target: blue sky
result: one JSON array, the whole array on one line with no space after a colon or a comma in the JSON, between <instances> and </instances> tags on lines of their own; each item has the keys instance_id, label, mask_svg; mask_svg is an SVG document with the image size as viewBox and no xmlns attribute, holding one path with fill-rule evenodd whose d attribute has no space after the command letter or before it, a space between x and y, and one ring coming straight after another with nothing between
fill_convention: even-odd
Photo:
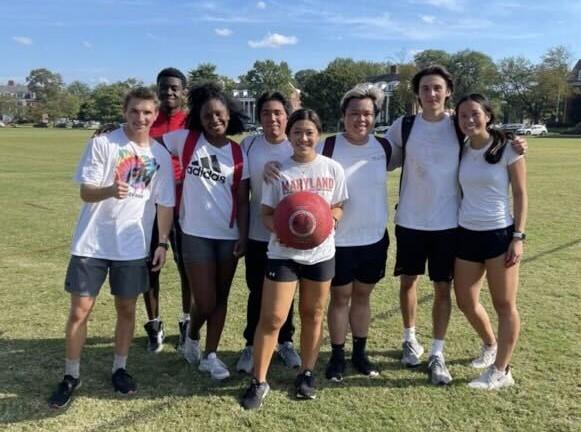
<instances>
[{"instance_id":1,"label":"blue sky","mask_svg":"<svg viewBox=\"0 0 581 432\"><path fill-rule=\"evenodd\" d=\"M44 67L61 74L66 83L78 79L92 85L135 77L147 83L153 82L158 70L168 66L178 67L185 72L204 62L216 63L219 73L235 78L250 69L256 60L287 61L294 72L305 68L322 69L335 57L351 57L358 60L398 62L402 59L411 59L415 52L431 48L454 52L464 49L483 51L496 60L509 56L522 55L536 63L548 48L562 44L572 52L575 61L581 58L581 0L571 0L373 0L369 1L337 0L266 0L260 1L212 0L192 1L172 0L1 0L0 5L0 85L12 78L22 83L31 69Z\"/></svg>"}]
</instances>

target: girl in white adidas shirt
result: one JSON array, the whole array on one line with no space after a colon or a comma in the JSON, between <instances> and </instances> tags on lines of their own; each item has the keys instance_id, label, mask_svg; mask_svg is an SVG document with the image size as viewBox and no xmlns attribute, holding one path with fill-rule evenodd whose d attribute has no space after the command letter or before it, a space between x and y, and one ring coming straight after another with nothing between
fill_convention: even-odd
<instances>
[{"instance_id":1,"label":"girl in white adidas shirt","mask_svg":"<svg viewBox=\"0 0 581 432\"><path fill-rule=\"evenodd\" d=\"M527 214L526 170L524 158L516 153L505 136L491 127L494 122L494 115L489 101L481 94L472 94L461 99L456 107L457 121L462 131L468 138L459 169L459 181L463 194L460 207L458 243L454 286L458 305L483 341L481 356L472 362L472 367L488 369L479 377L468 384L473 389L495 390L515 384L509 365L520 331L520 320L516 305L520 263L523 253L524 232ZM494 307L498 315L498 339L495 337L489 317L479 300L480 291L484 274L486 275ZM512 190L514 217L511 215L509 189Z\"/></svg>"},{"instance_id":2,"label":"girl in white adidas shirt","mask_svg":"<svg viewBox=\"0 0 581 432\"><path fill-rule=\"evenodd\" d=\"M229 292L239 257L245 253L248 230L248 210L249 176L246 158L238 144L228 139L227 135L240 133L243 129L243 115L235 103L216 84L207 84L191 89L188 98L189 114L187 120L187 128L163 135L163 142L172 154L178 155L182 162L182 166L186 165L182 200L180 208L180 223L182 230L182 254L193 298L189 330L184 349L184 357L189 363L199 364L199 371L209 372L212 378L221 380L229 376L228 367L215 355L225 322ZM195 147L190 159L184 163L184 151L189 132L196 133ZM199 349L200 328L207 323L207 333L203 358ZM233 178L240 174L239 183Z\"/></svg>"},{"instance_id":3,"label":"girl in white adidas shirt","mask_svg":"<svg viewBox=\"0 0 581 432\"><path fill-rule=\"evenodd\" d=\"M245 409L258 409L269 391L266 376L280 328L286 317L298 283L300 293L301 339L300 343L302 363L300 372L295 382L296 398L313 399L315 395L315 381L313 372L319 352L322 335L322 324L331 282L335 269L334 261L335 247L333 233L314 249L300 250L288 247L281 243L274 233L274 209L283 198L291 192L285 191L285 185L295 179L312 179L314 182L301 182L301 184L317 184L318 179L326 179L325 184L332 186L319 190L311 190L328 201L334 220L339 221L342 215L342 203L348 198L343 169L338 163L315 152L321 130L321 122L313 110L301 109L291 114L287 127L287 132L293 148L293 157L282 161L279 180L263 184L262 211L264 224L272 233L269 241L267 270L264 284L260 319L256 332L254 343L254 378L240 401Z\"/></svg>"}]
</instances>

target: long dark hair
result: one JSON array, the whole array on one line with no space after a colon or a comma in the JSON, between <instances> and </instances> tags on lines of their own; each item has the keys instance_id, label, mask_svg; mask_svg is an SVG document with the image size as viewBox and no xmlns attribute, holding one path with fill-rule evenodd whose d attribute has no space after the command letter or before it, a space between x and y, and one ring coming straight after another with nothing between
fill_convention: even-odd
<instances>
[{"instance_id":1,"label":"long dark hair","mask_svg":"<svg viewBox=\"0 0 581 432\"><path fill-rule=\"evenodd\" d=\"M483 156L488 163L493 164L498 163L502 157L506 144L513 138L513 134L507 134L493 127L495 119L494 111L490 102L484 95L477 93L473 93L461 98L456 105L454 120L457 128L459 128L459 120L458 115L461 104L468 101L471 101L479 104L484 112L488 115L489 119L486 125L487 130L494 140Z\"/></svg>"},{"instance_id":2,"label":"long dark hair","mask_svg":"<svg viewBox=\"0 0 581 432\"><path fill-rule=\"evenodd\" d=\"M248 118L244 113L240 105L233 98L226 94L218 84L210 82L192 88L188 94L188 103L189 113L186 122L186 129L203 131L201 120L201 111L204 104L210 100L215 99L221 101L229 111L230 119L227 127L226 134L231 135L238 134L244 131L244 125Z\"/></svg>"}]
</instances>

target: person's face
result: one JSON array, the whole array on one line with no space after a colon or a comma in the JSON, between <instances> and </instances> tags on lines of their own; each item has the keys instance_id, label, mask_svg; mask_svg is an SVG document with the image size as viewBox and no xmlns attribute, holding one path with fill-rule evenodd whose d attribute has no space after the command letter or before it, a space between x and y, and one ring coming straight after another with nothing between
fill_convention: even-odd
<instances>
[{"instance_id":1,"label":"person's face","mask_svg":"<svg viewBox=\"0 0 581 432\"><path fill-rule=\"evenodd\" d=\"M423 111L438 112L445 110L445 103L447 98L450 97L451 93L444 78L439 75L426 75L420 79L419 88L419 97Z\"/></svg>"},{"instance_id":2,"label":"person's face","mask_svg":"<svg viewBox=\"0 0 581 432\"><path fill-rule=\"evenodd\" d=\"M354 98L349 101L344 114L343 119L347 135L352 137L361 139L367 137L370 133L373 127L375 119L374 103L371 98L365 97L367 98L359 99Z\"/></svg>"},{"instance_id":3,"label":"person's face","mask_svg":"<svg viewBox=\"0 0 581 432\"><path fill-rule=\"evenodd\" d=\"M264 130L264 134L269 141L273 141L279 139L285 135L285 131L288 119L286 112L282 103L276 100L271 100L264 103L260 112L260 123Z\"/></svg>"},{"instance_id":4,"label":"person's face","mask_svg":"<svg viewBox=\"0 0 581 432\"><path fill-rule=\"evenodd\" d=\"M140 133L144 132L148 134L150 129L158 114L158 110L154 101L135 98L131 98L124 110L124 116L127 127L132 133Z\"/></svg>"},{"instance_id":5,"label":"person's face","mask_svg":"<svg viewBox=\"0 0 581 432\"><path fill-rule=\"evenodd\" d=\"M202 106L200 114L202 127L207 134L213 137L222 137L226 135L226 132L230 118L229 111L223 102L217 99L211 99Z\"/></svg>"},{"instance_id":6,"label":"person's face","mask_svg":"<svg viewBox=\"0 0 581 432\"><path fill-rule=\"evenodd\" d=\"M294 154L296 156L301 159L310 159L316 155L315 149L319 139L319 133L315 124L309 120L298 120L292 125L289 138L291 142Z\"/></svg>"},{"instance_id":7,"label":"person's face","mask_svg":"<svg viewBox=\"0 0 581 432\"><path fill-rule=\"evenodd\" d=\"M184 90L181 79L174 77L163 77L158 81L157 90L162 109L173 110L178 108L181 106Z\"/></svg>"},{"instance_id":8,"label":"person's face","mask_svg":"<svg viewBox=\"0 0 581 432\"><path fill-rule=\"evenodd\" d=\"M490 116L486 113L481 105L474 101L469 100L462 103L458 108L458 120L461 131L468 137L483 136L487 135L487 125L490 120Z\"/></svg>"}]
</instances>

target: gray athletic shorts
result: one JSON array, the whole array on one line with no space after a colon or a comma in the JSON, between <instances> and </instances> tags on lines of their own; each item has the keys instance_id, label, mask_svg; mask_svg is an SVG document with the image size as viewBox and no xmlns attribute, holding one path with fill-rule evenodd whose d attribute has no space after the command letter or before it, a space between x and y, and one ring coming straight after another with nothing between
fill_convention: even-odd
<instances>
[{"instance_id":1,"label":"gray athletic shorts","mask_svg":"<svg viewBox=\"0 0 581 432\"><path fill-rule=\"evenodd\" d=\"M184 264L188 264L225 261L234 258L233 253L236 240L212 239L189 235L182 232L181 252Z\"/></svg>"},{"instance_id":2,"label":"gray athletic shorts","mask_svg":"<svg viewBox=\"0 0 581 432\"><path fill-rule=\"evenodd\" d=\"M102 286L109 272L109 282L112 295L124 297L136 297L149 289L149 272L146 259L133 260L127 261L115 261L96 258L76 256L72 255L67 270L65 281L65 291L80 296L84 296L97 297Z\"/></svg>"}]
</instances>

